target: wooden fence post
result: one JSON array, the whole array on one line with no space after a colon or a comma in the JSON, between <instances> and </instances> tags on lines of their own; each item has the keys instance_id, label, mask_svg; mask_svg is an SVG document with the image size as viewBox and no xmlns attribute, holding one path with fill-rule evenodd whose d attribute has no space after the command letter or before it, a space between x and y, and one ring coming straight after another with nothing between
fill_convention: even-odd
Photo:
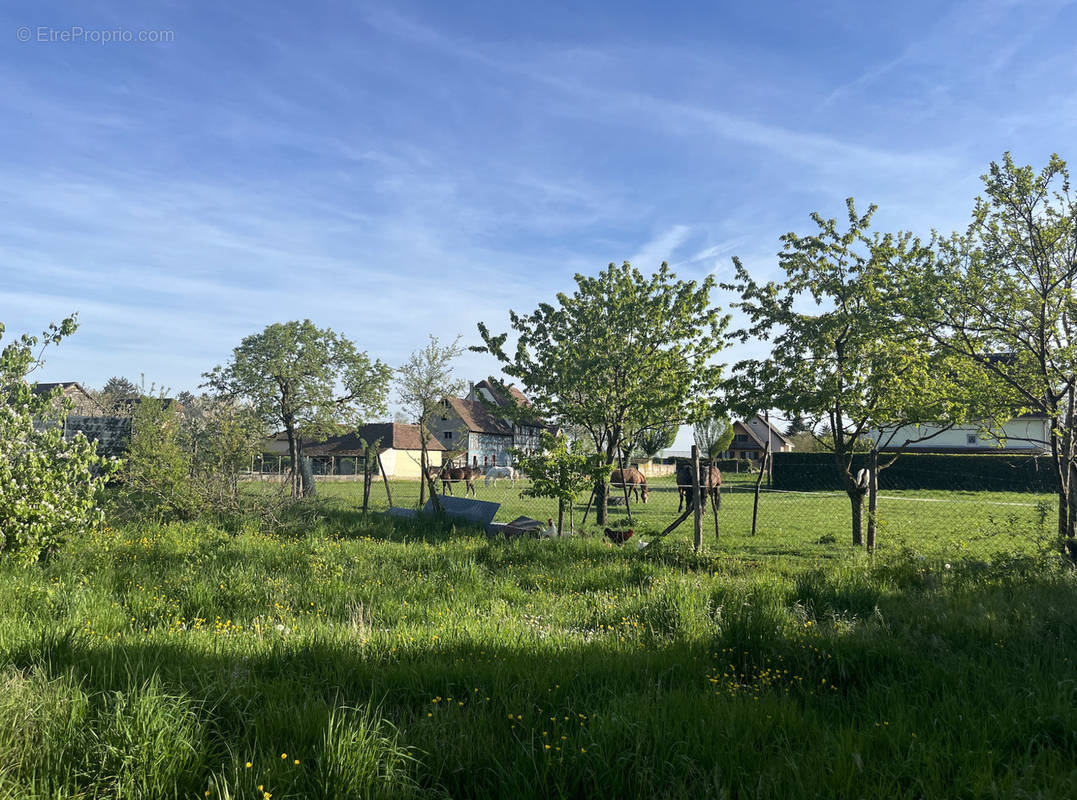
<instances>
[{"instance_id":1,"label":"wooden fence post","mask_svg":"<svg viewBox=\"0 0 1077 800\"><path fill-rule=\"evenodd\" d=\"M713 486L713 460L711 460L708 467L707 492L710 497L712 504L712 509L714 520L714 526L716 542L720 541L719 517L718 513L720 505L721 493L721 487L720 482L715 486Z\"/></svg>"},{"instance_id":2,"label":"wooden fence post","mask_svg":"<svg viewBox=\"0 0 1077 800\"><path fill-rule=\"evenodd\" d=\"M378 469L382 476L387 495L389 507L392 508L393 504L388 479L382 464L382 461L380 455L380 451L377 451L377 461Z\"/></svg>"},{"instance_id":3,"label":"wooden fence post","mask_svg":"<svg viewBox=\"0 0 1077 800\"><path fill-rule=\"evenodd\" d=\"M693 445L691 450L692 462L692 487L694 503L694 548L696 553L700 552L702 545L702 513L701 504L702 500L700 486L700 464L698 446Z\"/></svg>"}]
</instances>

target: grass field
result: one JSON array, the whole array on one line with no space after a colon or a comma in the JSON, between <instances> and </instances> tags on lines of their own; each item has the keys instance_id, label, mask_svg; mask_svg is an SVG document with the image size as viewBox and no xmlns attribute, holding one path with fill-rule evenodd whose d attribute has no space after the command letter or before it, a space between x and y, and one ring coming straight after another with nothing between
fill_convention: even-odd
<instances>
[{"instance_id":1,"label":"grass field","mask_svg":"<svg viewBox=\"0 0 1077 800\"><path fill-rule=\"evenodd\" d=\"M732 497L728 538L696 557L682 536L641 552L607 546L596 537L504 542L430 524L397 526L344 508L331 509L295 536L269 536L252 529L234 535L198 524L109 531L69 544L48 566L25 569L0 563L0 798L573 797L1072 797L1077 795L1077 581L1055 558L1011 553L991 560L923 557L895 551L870 558L840 543L799 548L798 542L821 538L808 521L760 533L754 545L736 526L738 497Z\"/></svg>"},{"instance_id":2,"label":"grass field","mask_svg":"<svg viewBox=\"0 0 1077 800\"><path fill-rule=\"evenodd\" d=\"M927 556L990 558L1000 553L1035 553L1048 542L1055 524L1055 496L1013 492L939 492L919 491L882 491L879 503L879 548L885 552L910 549ZM756 535L751 536L755 475L726 475L719 521L720 538L715 542L713 513L709 510L703 522L707 550L731 555L845 557L851 541L851 508L844 492L761 492ZM496 520L506 522L522 514L542 520L556 516L556 504L550 500L521 496L528 482L521 479L514 488L506 481L487 487L480 478L476 486L476 498L501 503ZM649 503L632 503L632 527L643 535L660 532L678 516L678 495L673 477L651 479ZM361 504L362 488L360 483L319 483L322 497L338 499L350 508ZM394 505L415 506L418 499L417 481L390 481ZM582 526L586 496L575 507L575 523L589 534L600 533L592 508L586 526ZM629 527L621 492L615 495L623 504L611 507L611 527ZM380 481L372 486L371 508L388 508L385 488ZM673 536L682 540L691 540L691 522L686 522ZM456 496L464 495L462 483L453 489Z\"/></svg>"}]
</instances>

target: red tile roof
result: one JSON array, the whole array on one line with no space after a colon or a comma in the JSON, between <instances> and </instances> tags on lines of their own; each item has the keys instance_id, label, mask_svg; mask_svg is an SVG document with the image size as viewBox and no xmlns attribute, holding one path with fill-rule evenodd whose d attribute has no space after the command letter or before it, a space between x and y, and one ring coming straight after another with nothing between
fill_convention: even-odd
<instances>
[{"instance_id":1,"label":"red tile roof","mask_svg":"<svg viewBox=\"0 0 1077 800\"><path fill-rule=\"evenodd\" d=\"M372 423L359 427L356 432L329 438L323 442L305 444L303 448L304 454L314 456L363 456L362 438L369 443L380 440L379 449L416 450L421 450L421 442L418 425L399 423ZM445 451L444 447L432 434L427 441L427 451Z\"/></svg>"},{"instance_id":2,"label":"red tile roof","mask_svg":"<svg viewBox=\"0 0 1077 800\"><path fill-rule=\"evenodd\" d=\"M508 436L512 436L512 429L510 424L503 420L497 419L486 406L479 401L474 401L461 398L450 397L446 399L450 405L470 431L496 434Z\"/></svg>"}]
</instances>

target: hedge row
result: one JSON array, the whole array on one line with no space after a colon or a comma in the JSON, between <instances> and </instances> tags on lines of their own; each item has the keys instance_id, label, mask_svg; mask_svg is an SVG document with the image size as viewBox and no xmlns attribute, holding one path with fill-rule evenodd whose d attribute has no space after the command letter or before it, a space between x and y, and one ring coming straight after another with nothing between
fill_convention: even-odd
<instances>
[{"instance_id":1,"label":"hedge row","mask_svg":"<svg viewBox=\"0 0 1077 800\"><path fill-rule=\"evenodd\" d=\"M1013 491L1047 493L1056 491L1057 480L1050 456L1003 454L945 454L909 453L903 455L891 466L880 473L880 489L923 489L965 491ZM843 488L832 453L775 453L773 457L773 489L793 491L839 490ZM867 466L867 456L857 454L854 458L854 472Z\"/></svg>"}]
</instances>

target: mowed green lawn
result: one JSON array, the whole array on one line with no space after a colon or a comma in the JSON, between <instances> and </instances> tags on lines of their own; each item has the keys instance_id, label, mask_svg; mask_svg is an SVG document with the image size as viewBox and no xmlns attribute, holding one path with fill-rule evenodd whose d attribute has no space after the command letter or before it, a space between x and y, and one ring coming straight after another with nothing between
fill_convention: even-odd
<instances>
[{"instance_id":1,"label":"mowed green lawn","mask_svg":"<svg viewBox=\"0 0 1077 800\"><path fill-rule=\"evenodd\" d=\"M1001 553L1036 553L1051 536L1056 521L1054 496L1013 492L881 491L879 505L879 547L883 552L910 549L929 557L989 557ZM726 475L718 521L719 538L715 540L715 518L710 507L703 521L705 546L709 552L741 556L785 556L793 558L845 557L851 546L851 506L844 492L785 492L762 490L759 501L755 536L751 536L755 475ZM632 519L629 523L620 488L613 491L619 505L611 506L611 528L632 528L644 538L661 531L678 516L679 498L674 477L651 478L648 503L631 502ZM481 478L476 483L475 499L501 503L496 520L506 522L522 515L544 520L556 516L556 503L548 499L523 496L529 482L523 478L513 488L507 480L487 487ZM347 508L362 506L362 484L321 482L317 485L321 497L340 501ZM418 499L418 481L394 480L389 483L394 505L414 507ZM575 527L589 535L600 535L593 507L588 514L586 527L582 523L588 497L583 495L574 510ZM372 485L370 508L382 509L389 507L384 486L380 479ZM677 540L692 541L691 518L671 535ZM453 486L454 496L465 496L462 482Z\"/></svg>"},{"instance_id":2,"label":"mowed green lawn","mask_svg":"<svg viewBox=\"0 0 1077 800\"><path fill-rule=\"evenodd\" d=\"M1057 557L1014 553L996 558L918 555L891 548L872 559L845 546L839 502L800 499L751 538L743 531L749 497L733 495L723 507L723 541L694 556L684 533L643 551L609 546L597 537L506 541L427 523L398 525L339 507L309 520L292 535L221 531L199 523L109 531L68 544L46 567L20 568L0 561L0 798L573 797L1077 797L1077 581ZM667 497L647 506L646 523L657 528L676 505ZM832 524L839 542L814 545ZM933 511L932 528L941 537L944 521ZM911 545L925 547L931 537L912 534Z\"/></svg>"}]
</instances>

